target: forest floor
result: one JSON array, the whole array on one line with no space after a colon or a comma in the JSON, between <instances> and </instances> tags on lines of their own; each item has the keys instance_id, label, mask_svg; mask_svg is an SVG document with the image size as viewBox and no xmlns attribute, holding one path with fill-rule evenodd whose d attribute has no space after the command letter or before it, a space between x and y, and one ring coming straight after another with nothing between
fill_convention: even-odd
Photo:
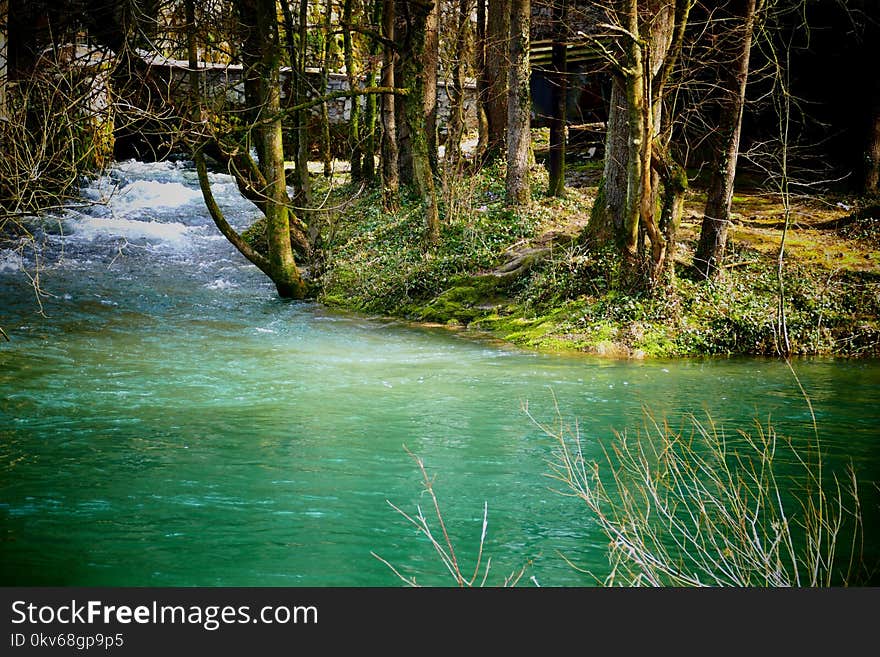
<instances>
[{"instance_id":1,"label":"forest floor","mask_svg":"<svg viewBox=\"0 0 880 657\"><path fill-rule=\"evenodd\" d=\"M863 198L826 195L793 198L785 241L781 297L777 262L786 216L780 196L756 189L736 190L725 269L717 281L698 280L690 266L699 233L705 195L696 184L687 193L684 214L676 242L674 283L651 294L624 295L614 289L614 252L594 253L579 237L589 217L601 173L601 161L572 158L568 165L566 198L559 199L546 196L546 172L540 164L532 168L533 202L525 212L511 212L503 203L503 167L462 175L445 185L441 245L428 253L420 246L423 217L416 198L404 198L399 212L383 213L378 190L354 189L343 173L326 192L326 211L321 213L326 255L318 300L332 306L489 335L532 349L573 351L630 358L749 354L774 355L787 339L792 354L880 357L880 212Z\"/></svg>"}]
</instances>

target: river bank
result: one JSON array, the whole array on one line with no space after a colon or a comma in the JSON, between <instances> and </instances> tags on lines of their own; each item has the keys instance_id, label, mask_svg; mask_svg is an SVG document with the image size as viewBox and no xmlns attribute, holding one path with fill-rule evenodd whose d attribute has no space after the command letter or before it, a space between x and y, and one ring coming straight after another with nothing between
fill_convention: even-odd
<instances>
[{"instance_id":1,"label":"river bank","mask_svg":"<svg viewBox=\"0 0 880 657\"><path fill-rule=\"evenodd\" d=\"M400 211L383 213L379 191L352 187L345 175L334 177L322 214L326 254L318 299L330 306L418 322L479 331L523 347L545 351L575 351L610 357L661 358L712 355L774 355L783 336L780 306L792 354L850 357L880 357L880 218L864 199L841 196L795 198L785 239L781 306L778 255L784 227L784 208L779 196L750 189L736 192L725 273L714 282L699 281L689 268L699 235L704 195L697 185L688 192L675 252L676 275L671 285L650 295L628 296L614 290L615 261L613 253L597 254L579 239L597 191L601 162L585 160L570 165L565 199L547 197L545 169L533 166L533 202L526 212L513 212L503 204L503 170L492 168L445 183L442 209L445 213L440 246L427 254L421 247L422 216L416 198L404 197Z\"/></svg>"}]
</instances>

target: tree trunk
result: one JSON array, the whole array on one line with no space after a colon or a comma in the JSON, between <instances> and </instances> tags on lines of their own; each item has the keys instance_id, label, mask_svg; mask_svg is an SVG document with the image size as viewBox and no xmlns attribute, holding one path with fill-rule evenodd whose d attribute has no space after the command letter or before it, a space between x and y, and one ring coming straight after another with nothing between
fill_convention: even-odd
<instances>
[{"instance_id":1,"label":"tree trunk","mask_svg":"<svg viewBox=\"0 0 880 657\"><path fill-rule=\"evenodd\" d=\"M671 283L674 278L674 248L676 237L684 207L684 196L688 186L688 178L685 169L673 160L666 147L658 147L653 151L653 165L663 186L659 230L667 245L664 261L659 266L658 277L663 276L667 284Z\"/></svg>"},{"instance_id":2,"label":"tree trunk","mask_svg":"<svg viewBox=\"0 0 880 657\"><path fill-rule=\"evenodd\" d=\"M429 55L426 50L426 36L427 18L433 6L433 0L413 0L407 3L407 30L401 60L404 87L408 89L407 95L403 97L404 110L409 132L413 179L423 203L425 215L425 243L429 246L437 245L439 238L439 215L433 176L429 161L425 122L424 79L426 59Z\"/></svg>"},{"instance_id":3,"label":"tree trunk","mask_svg":"<svg viewBox=\"0 0 880 657\"><path fill-rule=\"evenodd\" d=\"M273 281L280 296L287 298L303 298L307 290L296 266L291 245L283 151L279 75L279 43L275 0L256 0L258 33L262 44L260 73L262 106L268 118L263 121L261 129L266 158L263 168L267 184L266 194L267 198L266 213L269 257Z\"/></svg>"},{"instance_id":4,"label":"tree trunk","mask_svg":"<svg viewBox=\"0 0 880 657\"><path fill-rule=\"evenodd\" d=\"M868 134L868 146L866 150L865 165L865 193L874 194L880 193L880 76L874 74L873 79L872 104L871 117Z\"/></svg>"},{"instance_id":5,"label":"tree trunk","mask_svg":"<svg viewBox=\"0 0 880 657\"><path fill-rule=\"evenodd\" d=\"M365 180L372 182L376 179L375 159L376 153L376 121L378 105L378 100L374 94L367 96L364 126L365 137L364 142L363 167L363 176ZM380 43L376 38L370 42L369 53L370 61L366 76L365 86L371 87L376 85L376 64L379 51ZM382 0L373 0L371 29L380 30Z\"/></svg>"},{"instance_id":6,"label":"tree trunk","mask_svg":"<svg viewBox=\"0 0 880 657\"><path fill-rule=\"evenodd\" d=\"M326 0L323 28L323 42L321 76L321 94L326 95L328 90L329 76L332 13L333 5L332 0ZM322 103L321 108L321 154L323 166L323 174L325 178L330 178L332 174L332 158L330 133L329 110L327 103Z\"/></svg>"},{"instance_id":7,"label":"tree trunk","mask_svg":"<svg viewBox=\"0 0 880 657\"><path fill-rule=\"evenodd\" d=\"M477 116L478 128L477 161L483 161L488 142L488 122L487 117L489 92L489 76L486 59L486 6L487 0L476 0L476 16L475 67L477 75Z\"/></svg>"},{"instance_id":8,"label":"tree trunk","mask_svg":"<svg viewBox=\"0 0 880 657\"><path fill-rule=\"evenodd\" d=\"M617 13L621 59L611 63L616 69L613 85L606 140L605 172L585 236L596 246L612 238L621 252L621 273L617 286L631 290L643 290L656 284L672 261L667 255L667 240L662 226L674 232L683 188L678 169L671 161L660 172L657 168L659 148L665 160L666 147L661 136L662 106L667 83L680 51L691 4L690 0L624 0ZM673 195L664 206L667 215L657 215L659 181L668 184L667 192ZM649 256L644 253L646 238L650 240L651 250Z\"/></svg>"},{"instance_id":9,"label":"tree trunk","mask_svg":"<svg viewBox=\"0 0 880 657\"><path fill-rule=\"evenodd\" d=\"M350 99L349 137L351 181L362 180L362 151L360 131L360 98L353 95ZM352 0L344 0L343 11L343 38L344 58L349 89L353 91L358 88L358 76L355 67L353 49L351 24L352 16Z\"/></svg>"},{"instance_id":10,"label":"tree trunk","mask_svg":"<svg viewBox=\"0 0 880 657\"><path fill-rule=\"evenodd\" d=\"M288 106L295 106L306 100L305 95L306 82L305 77L306 47L307 0L300 0L300 4L297 23L298 33L295 39L293 16L287 0L281 2L288 53L291 69L291 77L290 92L288 96ZM305 110L294 111L292 117L293 131L294 189L294 203L300 207L309 207L311 203L311 186L308 171L308 114Z\"/></svg>"},{"instance_id":11,"label":"tree trunk","mask_svg":"<svg viewBox=\"0 0 880 657\"><path fill-rule=\"evenodd\" d=\"M512 0L511 15L511 28L509 57L507 153L506 199L507 205L527 205L530 200L529 171L530 127L531 109L529 52L530 38L530 0Z\"/></svg>"},{"instance_id":12,"label":"tree trunk","mask_svg":"<svg viewBox=\"0 0 880 657\"><path fill-rule=\"evenodd\" d=\"M208 210L221 233L246 257L272 280L280 296L287 298L304 298L307 292L306 286L298 271L292 249L289 203L286 188L282 136L279 76L280 64L279 58L280 46L274 0L238 0L240 16L253 19L254 24L245 24L254 34L254 42L259 44L258 59L255 63L259 107L265 117L256 127L262 146L261 172L255 172L262 180L262 209L266 218L268 257L258 253L229 225L213 196L203 153L205 143L196 143L193 148L200 186ZM188 19L187 39L190 63L190 79L195 101L194 120L201 124L201 116L198 99L198 80L194 32L193 28L194 0L187 0L185 7Z\"/></svg>"},{"instance_id":13,"label":"tree trunk","mask_svg":"<svg viewBox=\"0 0 880 657\"><path fill-rule=\"evenodd\" d=\"M395 112L397 132L398 166L398 174L401 185L412 185L414 181L413 160L410 125L406 112L407 99L403 97L395 97ZM395 29L396 38L399 48L406 48L406 43L408 43L412 9L408 0L396 0L396 20ZM407 78L403 68L405 62L403 54L399 49L396 64L395 76L399 83Z\"/></svg>"},{"instance_id":14,"label":"tree trunk","mask_svg":"<svg viewBox=\"0 0 880 657\"><path fill-rule=\"evenodd\" d=\"M627 124L629 136L627 152L626 175L627 184L626 201L622 214L622 277L625 287L632 288L641 287L640 274L641 265L638 250L639 225L643 207L643 195L650 178L650 171L645 171L643 164L643 150L646 140L650 135L645 132L645 117L649 112L649 101L645 97L645 70L642 47L638 40L640 35L638 0L627 0L623 27L634 37L625 39L626 70L623 87L625 91Z\"/></svg>"},{"instance_id":15,"label":"tree trunk","mask_svg":"<svg viewBox=\"0 0 880 657\"><path fill-rule=\"evenodd\" d=\"M726 56L718 78L719 97L717 102L719 111L716 148L707 195L699 242L694 258L694 267L705 279L716 276L724 259L739 148L742 118L748 74L751 45L756 9L756 0L731 0L729 7L736 25L731 41L723 51Z\"/></svg>"},{"instance_id":16,"label":"tree trunk","mask_svg":"<svg viewBox=\"0 0 880 657\"><path fill-rule=\"evenodd\" d=\"M502 0L488 0L488 11L486 33L486 77L487 81L486 98L486 114L488 133L486 149L483 160L487 162L500 156L504 151L508 120L507 118L508 100L507 88L508 82L508 67L511 9L511 2Z\"/></svg>"},{"instance_id":17,"label":"tree trunk","mask_svg":"<svg viewBox=\"0 0 880 657\"><path fill-rule=\"evenodd\" d=\"M386 209L391 210L397 207L399 194L398 161L398 152L396 131L395 96L391 94L383 94L381 98L381 108L383 132L382 145L382 166L383 200ZM395 42L395 0L383 0L383 12L382 16L383 32L386 42L383 53L383 61L381 77L383 87L390 88L395 87L395 50L390 44Z\"/></svg>"},{"instance_id":18,"label":"tree trunk","mask_svg":"<svg viewBox=\"0 0 880 657\"><path fill-rule=\"evenodd\" d=\"M438 133L437 129L438 111L437 87L439 66L439 34L440 0L434 0L426 21L424 69L424 107L427 150L432 174L436 175L438 171Z\"/></svg>"},{"instance_id":19,"label":"tree trunk","mask_svg":"<svg viewBox=\"0 0 880 657\"><path fill-rule=\"evenodd\" d=\"M564 195L565 181L567 91L567 28L568 0L556 0L553 7L552 23L554 35L552 47L552 56L550 80L551 94L551 108L549 144L549 176L548 195L560 197Z\"/></svg>"},{"instance_id":20,"label":"tree trunk","mask_svg":"<svg viewBox=\"0 0 880 657\"><path fill-rule=\"evenodd\" d=\"M461 162L461 142L464 130L464 81L465 59L467 40L467 30L470 13L470 0L460 0L458 9L454 50L454 58L451 75L449 97L449 124L444 155L446 175L456 169Z\"/></svg>"},{"instance_id":21,"label":"tree trunk","mask_svg":"<svg viewBox=\"0 0 880 657\"><path fill-rule=\"evenodd\" d=\"M626 97L621 76L615 75L612 79L608 118L606 128L605 151L603 174L596 200L592 209L586 232L587 240L594 245L599 245L617 242L623 231L623 210L626 204L627 183L626 166L628 159L629 134Z\"/></svg>"}]
</instances>

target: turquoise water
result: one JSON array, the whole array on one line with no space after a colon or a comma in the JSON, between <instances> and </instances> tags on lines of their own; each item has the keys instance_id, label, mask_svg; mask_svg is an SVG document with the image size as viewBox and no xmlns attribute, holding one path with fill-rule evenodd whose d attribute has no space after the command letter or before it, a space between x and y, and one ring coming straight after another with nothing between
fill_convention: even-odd
<instances>
[{"instance_id":1,"label":"turquoise water","mask_svg":"<svg viewBox=\"0 0 880 657\"><path fill-rule=\"evenodd\" d=\"M560 552L588 569L603 570L606 540L577 501L553 491L547 464L554 442L533 425L522 407L541 420L553 420L556 406L567 420L577 420L589 455L597 456L614 431L640 426L644 406L676 423L686 414L708 412L730 432L751 427L756 417L801 442L811 439L810 412L788 368L778 361L753 359L664 362L622 362L525 352L475 337L328 311L317 305L279 301L270 285L215 232L202 206L192 171L183 164L123 163L85 190L100 205L66 212L34 245L0 252L0 324L12 338L0 347L0 584L42 585L209 586L393 586L400 583L373 551L425 584L451 584L427 542L388 505L387 499L408 512L431 507L407 448L425 460L462 562L471 569L481 530L484 502L489 506L485 554L492 557L489 584L528 564L523 583L534 577L542 585L588 585L594 582L565 564ZM813 360L795 364L816 412L831 468L851 457L863 481L877 480L880 469L880 365L876 362ZM217 195L235 223L244 227L255 214L228 177L214 174ZM27 275L39 262L43 315ZM877 492L865 487L866 512L876 521ZM873 532L867 547L877 554Z\"/></svg>"}]
</instances>

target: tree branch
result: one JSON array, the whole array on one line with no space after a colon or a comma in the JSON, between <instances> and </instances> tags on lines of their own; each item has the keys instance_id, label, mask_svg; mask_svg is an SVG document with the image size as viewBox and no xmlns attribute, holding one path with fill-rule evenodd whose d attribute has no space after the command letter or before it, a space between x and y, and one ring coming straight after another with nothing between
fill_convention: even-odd
<instances>
[{"instance_id":1,"label":"tree branch","mask_svg":"<svg viewBox=\"0 0 880 657\"><path fill-rule=\"evenodd\" d=\"M321 97L292 106L287 107L282 110L282 114L305 110L337 99L355 96L377 94L384 94L407 95L410 91L404 88L382 87L368 87L360 90L343 90L332 92Z\"/></svg>"},{"instance_id":2,"label":"tree branch","mask_svg":"<svg viewBox=\"0 0 880 657\"><path fill-rule=\"evenodd\" d=\"M681 51L690 10L694 0L676 0L675 7L673 36L662 66L652 81L652 87L658 96L662 94L665 86L677 62Z\"/></svg>"},{"instance_id":3,"label":"tree branch","mask_svg":"<svg viewBox=\"0 0 880 657\"><path fill-rule=\"evenodd\" d=\"M268 259L251 247L233 227L229 224L214 197L211 188L204 156L200 148L194 150L193 157L196 167L201 191L212 219L220 231L236 248L236 249L269 277L271 268Z\"/></svg>"},{"instance_id":4,"label":"tree branch","mask_svg":"<svg viewBox=\"0 0 880 657\"><path fill-rule=\"evenodd\" d=\"M330 32L333 34L342 34L346 30L359 33L369 37L387 47L399 51L400 47L399 44L390 39L388 39L376 31L362 26L344 22L339 23L341 29Z\"/></svg>"}]
</instances>

